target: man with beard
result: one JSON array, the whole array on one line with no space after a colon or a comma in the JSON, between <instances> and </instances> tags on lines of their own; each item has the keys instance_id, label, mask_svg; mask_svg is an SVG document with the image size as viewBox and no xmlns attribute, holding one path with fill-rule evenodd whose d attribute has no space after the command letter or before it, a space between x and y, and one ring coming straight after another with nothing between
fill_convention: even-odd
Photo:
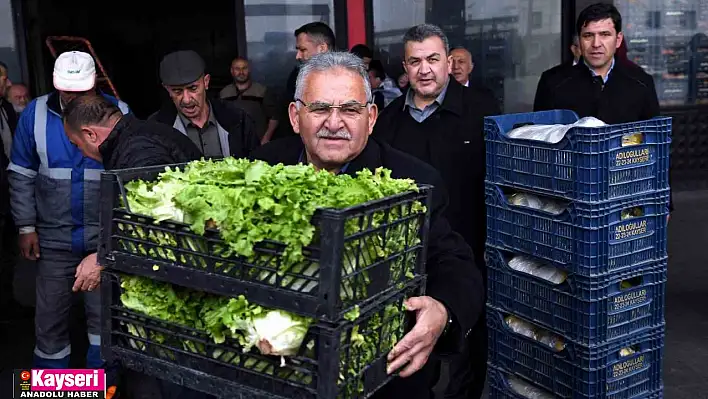
<instances>
[{"instance_id":1,"label":"man with beard","mask_svg":"<svg viewBox=\"0 0 708 399\"><path fill-rule=\"evenodd\" d=\"M374 137L390 144L395 148L412 155L435 167L441 175L450 194L450 203L445 215L450 222L452 229L461 235L473 250L475 262L486 282L486 269L484 259L484 251L486 238L485 175L485 147L483 133L483 120L485 116L501 114L498 103L489 90L463 86L450 74L452 61L447 37L437 25L424 24L410 28L403 37L405 55L403 65L410 80L410 88L406 93L389 104L379 117L374 130ZM467 341L468 345L463 349L461 354L450 358L450 381L446 394L448 398L479 398L483 392L486 376L487 337L485 320L483 314Z\"/></svg>"},{"instance_id":2,"label":"man with beard","mask_svg":"<svg viewBox=\"0 0 708 399\"><path fill-rule=\"evenodd\" d=\"M220 99L232 102L247 112L253 119L256 126L256 131L260 138L261 145L270 141L278 125L278 120L276 119L277 105L273 93L263 85L252 81L250 71L248 60L242 57L238 57L232 61L230 71L233 78L234 82L223 88L220 93Z\"/></svg>"},{"instance_id":3,"label":"man with beard","mask_svg":"<svg viewBox=\"0 0 708 399\"><path fill-rule=\"evenodd\" d=\"M335 35L331 28L323 22L314 22L303 25L294 32L296 39L296 59L298 64L291 72L288 78L286 88L284 95L284 103L280 108L281 116L279 120L288 121L288 109L290 102L294 99L296 80L300 65L308 60L313 56L317 54L334 50L335 42ZM274 139L291 136L295 134L289 123L281 123L276 131Z\"/></svg>"},{"instance_id":4,"label":"man with beard","mask_svg":"<svg viewBox=\"0 0 708 399\"><path fill-rule=\"evenodd\" d=\"M374 170L379 167L389 168L394 178L409 178L421 184L434 185L426 260L427 281L426 296L410 298L407 303L408 309L417 315L414 328L400 340L389 354L389 374L399 370L398 376L373 396L377 399L401 398L410 399L431 398L435 375L435 362L431 355L457 350L467 334L476 322L483 306L483 284L469 247L459 235L451 230L444 212L447 201L445 185L437 172L425 163L388 145L369 138L377 118L377 107L372 104L372 95L363 61L352 54L343 52L330 52L314 56L301 69L297 79L295 100L289 106L289 121L298 135L270 143L254 151L252 157L273 164L282 163L288 165L307 163L318 169L333 173L354 175L363 169Z\"/></svg>"},{"instance_id":5,"label":"man with beard","mask_svg":"<svg viewBox=\"0 0 708 399\"><path fill-rule=\"evenodd\" d=\"M30 95L27 86L21 83L13 83L7 90L7 100L12 104L14 109L17 114L20 114L25 108L30 101Z\"/></svg>"},{"instance_id":6,"label":"man with beard","mask_svg":"<svg viewBox=\"0 0 708 399\"><path fill-rule=\"evenodd\" d=\"M174 52L165 56L160 65L160 78L172 101L150 117L150 119L173 127L190 138L201 151L205 158L219 158L231 156L239 158L247 156L251 150L259 145L260 141L256 133L252 118L243 110L230 103L217 99L207 99L207 91L210 81L210 75L205 72L205 62L196 52L188 50Z\"/></svg>"}]
</instances>

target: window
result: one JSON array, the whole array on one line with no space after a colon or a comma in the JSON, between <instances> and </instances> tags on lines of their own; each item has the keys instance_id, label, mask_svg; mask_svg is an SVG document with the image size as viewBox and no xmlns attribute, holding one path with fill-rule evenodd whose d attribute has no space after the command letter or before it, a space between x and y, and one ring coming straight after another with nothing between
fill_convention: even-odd
<instances>
[{"instance_id":1,"label":"window","mask_svg":"<svg viewBox=\"0 0 708 399\"><path fill-rule=\"evenodd\" d=\"M273 87L281 88L285 86L289 74L296 64L295 55L295 43L294 30L307 23L317 21L326 22L334 31L334 13L333 0L283 0L276 2L269 0L244 0L244 9L246 30L247 52L250 63L251 74L254 80Z\"/></svg>"},{"instance_id":2,"label":"window","mask_svg":"<svg viewBox=\"0 0 708 399\"><path fill-rule=\"evenodd\" d=\"M10 79L15 82L20 82L22 74L20 60L17 47L11 0L0 0L0 60L8 65L8 75Z\"/></svg>"},{"instance_id":3,"label":"window","mask_svg":"<svg viewBox=\"0 0 708 399\"><path fill-rule=\"evenodd\" d=\"M699 104L708 104L708 26L708 3L704 0L687 0L683 1L663 0L620 0L615 2L623 18L623 29L628 49L628 58L653 76L661 106L677 106Z\"/></svg>"},{"instance_id":4,"label":"window","mask_svg":"<svg viewBox=\"0 0 708 399\"><path fill-rule=\"evenodd\" d=\"M542 72L561 62L561 0L486 0L482 1L462 0L453 0L433 2L421 0L373 0L374 40L380 58L389 68L388 73L395 78L402 73L401 61L403 54L402 36L409 27L425 22L437 24L445 30L452 46L463 46L471 52L475 66L470 78L493 90L502 103L504 112L527 112L532 110L537 83Z\"/></svg>"},{"instance_id":5,"label":"window","mask_svg":"<svg viewBox=\"0 0 708 399\"><path fill-rule=\"evenodd\" d=\"M538 29L542 27L543 25L543 13L539 11L534 11L532 15L533 24L532 22L532 24L534 29Z\"/></svg>"}]
</instances>

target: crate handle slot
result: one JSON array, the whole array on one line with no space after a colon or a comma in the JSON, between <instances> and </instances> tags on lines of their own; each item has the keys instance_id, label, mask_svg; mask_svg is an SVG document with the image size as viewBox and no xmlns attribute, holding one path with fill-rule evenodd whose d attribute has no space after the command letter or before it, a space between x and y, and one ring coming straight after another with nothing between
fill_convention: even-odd
<instances>
[{"instance_id":1,"label":"crate handle slot","mask_svg":"<svg viewBox=\"0 0 708 399\"><path fill-rule=\"evenodd\" d=\"M636 133L632 133L626 134L622 136L622 147L632 146L637 145L644 144L645 142L645 137L644 133L638 132Z\"/></svg>"},{"instance_id":2,"label":"crate handle slot","mask_svg":"<svg viewBox=\"0 0 708 399\"><path fill-rule=\"evenodd\" d=\"M563 337L520 317L510 314L506 317L500 313L501 321L504 329L516 335L526 338L555 353L559 354L567 349L567 343ZM507 317L511 318L508 322Z\"/></svg>"},{"instance_id":3,"label":"crate handle slot","mask_svg":"<svg viewBox=\"0 0 708 399\"><path fill-rule=\"evenodd\" d=\"M637 276L624 280L620 281L619 284L620 291L623 291L635 288L641 286L643 283L644 277L642 276Z\"/></svg>"},{"instance_id":4,"label":"crate handle slot","mask_svg":"<svg viewBox=\"0 0 708 399\"><path fill-rule=\"evenodd\" d=\"M540 281L546 284L550 284L555 287L558 287L564 284L568 279L568 273L542 260L537 259L531 256L519 254L512 254L509 256L504 256L503 254L499 253L503 265L510 271L514 273L519 273L523 275ZM525 256L534 262L534 266L538 266L538 268L531 270L526 269L524 270L513 268L510 263L518 255ZM533 271L537 271L543 266L547 267L546 271L547 273L554 269L558 274L554 273L549 276L543 276L533 273ZM553 280L547 277L554 276ZM559 279L562 281L557 281Z\"/></svg>"},{"instance_id":5,"label":"crate handle slot","mask_svg":"<svg viewBox=\"0 0 708 399\"><path fill-rule=\"evenodd\" d=\"M513 194L527 194L534 195L542 201L544 201L543 205L548 205L548 201L552 201L564 209L560 213L554 213L542 208L536 208L528 206L514 204L510 202L505 192L498 186L496 186L498 195L501 196L502 202L508 206L525 210L529 210L538 212L555 217L558 217L566 213L570 214L570 209L568 201L554 201L552 197L516 189L513 190Z\"/></svg>"},{"instance_id":6,"label":"crate handle slot","mask_svg":"<svg viewBox=\"0 0 708 399\"><path fill-rule=\"evenodd\" d=\"M646 214L644 207L645 206L632 206L634 207L630 207L622 209L621 214L621 219L622 221L634 218L641 217L645 216Z\"/></svg>"},{"instance_id":7,"label":"crate handle slot","mask_svg":"<svg viewBox=\"0 0 708 399\"><path fill-rule=\"evenodd\" d=\"M130 213L132 213L130 206L128 202L125 188L123 182L122 177L119 175L115 175L118 183L119 189L122 199L123 199L126 210Z\"/></svg>"},{"instance_id":8,"label":"crate handle slot","mask_svg":"<svg viewBox=\"0 0 708 399\"><path fill-rule=\"evenodd\" d=\"M620 349L618 353L619 357L622 358L628 357L638 353L641 352L641 346L640 344L636 344L634 345L628 346Z\"/></svg>"}]
</instances>

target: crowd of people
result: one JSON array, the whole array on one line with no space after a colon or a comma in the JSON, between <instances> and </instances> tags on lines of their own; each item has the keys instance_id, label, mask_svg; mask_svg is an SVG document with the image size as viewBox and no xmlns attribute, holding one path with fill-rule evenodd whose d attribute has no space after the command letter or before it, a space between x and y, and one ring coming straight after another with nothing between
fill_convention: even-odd
<instances>
[{"instance_id":1,"label":"crowd of people","mask_svg":"<svg viewBox=\"0 0 708 399\"><path fill-rule=\"evenodd\" d=\"M416 324L389 354L390 370L400 375L376 394L376 398L433 398L432 388L439 382L442 361L449 365L450 377L445 389L445 398L480 398L485 387L487 348L485 304L486 270L484 252L486 238L484 117L503 113L491 91L469 81L474 65L471 54L463 48L452 48L442 28L427 23L410 28L403 37L405 74L393 80L367 46L359 45L346 52L334 49L334 33L325 23L312 22L295 31L298 66L288 78L287 104L281 105L265 86L251 81L248 60L237 57L230 66L234 81L213 98L206 94L211 80L202 58L192 50L168 53L159 64L159 76L171 100L144 121L134 116L127 104L96 89L94 60L85 52L64 52L55 61L53 80L55 90L28 103L15 84L8 86L6 66L0 64L0 95L9 97L2 103L2 207L4 258L15 252L37 263L34 368L68 368L71 353L68 312L75 294L84 297L89 347L85 366L120 371L117 365L106 365L100 357L100 297L98 293L101 267L96 258L100 171L185 162L202 158L238 157L288 164L309 163L318 169L349 174L382 166L391 170L394 177L405 177L435 186L427 258L427 295L410 299L408 309L416 313ZM610 124L648 119L660 114L653 79L639 68L615 60L623 41L621 16L614 6L600 3L584 9L578 19L574 61L548 70L540 79L533 110L571 109L581 117L594 116ZM163 382L163 398L205 397L199 393ZM12 260L3 264L2 293L10 292ZM2 312L14 307L11 297L3 299Z\"/></svg>"}]
</instances>

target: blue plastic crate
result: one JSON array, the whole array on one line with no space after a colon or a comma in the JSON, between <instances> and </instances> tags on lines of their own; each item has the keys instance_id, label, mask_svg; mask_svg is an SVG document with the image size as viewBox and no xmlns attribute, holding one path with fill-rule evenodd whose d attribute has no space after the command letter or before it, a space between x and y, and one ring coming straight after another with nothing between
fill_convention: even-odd
<instances>
[{"instance_id":1,"label":"blue plastic crate","mask_svg":"<svg viewBox=\"0 0 708 399\"><path fill-rule=\"evenodd\" d=\"M662 384L662 365L665 325L657 327L648 332L617 343L593 347L585 346L566 340L566 348L559 352L535 340L514 332L508 327L504 320L505 313L488 305L487 321L489 338L489 362L520 376L561 398L598 398L619 399L640 397L654 392L660 389ZM625 348L632 348L633 354L621 357L620 350Z\"/></svg>"},{"instance_id":2,"label":"blue plastic crate","mask_svg":"<svg viewBox=\"0 0 708 399\"><path fill-rule=\"evenodd\" d=\"M489 244L518 253L523 253L552 262L556 266L572 273L588 276L594 276L636 267L647 262L664 259L667 255L667 221L669 197L669 190L602 203L569 202L562 213L556 215L540 210L509 204L502 188L486 182L487 226L487 240ZM622 220L622 212L637 208L643 215Z\"/></svg>"},{"instance_id":3,"label":"blue plastic crate","mask_svg":"<svg viewBox=\"0 0 708 399\"><path fill-rule=\"evenodd\" d=\"M568 199L589 202L612 200L669 188L669 161L672 121L668 116L639 122L612 125L596 128L572 127L558 144L552 144L531 140L508 138L507 133L520 125L529 124L572 124L579 118L572 110L554 110L542 112L511 114L485 117L486 159L487 181L522 188ZM641 144L629 145L630 140L622 140L636 134L641 134Z\"/></svg>"},{"instance_id":4,"label":"blue plastic crate","mask_svg":"<svg viewBox=\"0 0 708 399\"><path fill-rule=\"evenodd\" d=\"M489 399L527 399L527 397L520 395L514 391L509 384L509 380L508 376L510 375L507 371L490 364L488 370L489 392ZM663 398L663 386L654 391L631 398L633 399L659 399ZM613 398L629 398L626 396L613 396ZM533 382L524 380L527 384L534 385Z\"/></svg>"},{"instance_id":5,"label":"blue plastic crate","mask_svg":"<svg viewBox=\"0 0 708 399\"><path fill-rule=\"evenodd\" d=\"M518 316L583 345L593 346L626 339L664 323L664 306L667 259L651 263L647 267L600 277L588 277L570 274L563 283L557 284L510 268L507 263L514 255L492 247L487 247L488 301L491 305ZM623 289L622 283L632 286Z\"/></svg>"}]
</instances>

